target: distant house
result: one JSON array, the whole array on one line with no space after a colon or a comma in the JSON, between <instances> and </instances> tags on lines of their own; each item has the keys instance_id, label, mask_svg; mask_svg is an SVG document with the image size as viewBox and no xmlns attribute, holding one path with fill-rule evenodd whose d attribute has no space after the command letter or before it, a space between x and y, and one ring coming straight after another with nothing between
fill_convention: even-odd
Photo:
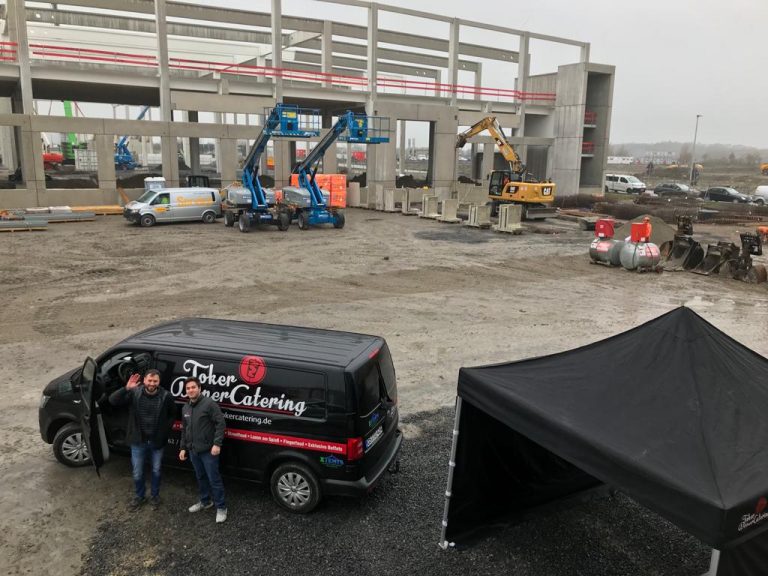
<instances>
[{"instance_id":1,"label":"distant house","mask_svg":"<svg viewBox=\"0 0 768 576\"><path fill-rule=\"evenodd\" d=\"M608 156L607 161L608 164L625 164L627 165L635 163L635 158L632 156Z\"/></svg>"}]
</instances>

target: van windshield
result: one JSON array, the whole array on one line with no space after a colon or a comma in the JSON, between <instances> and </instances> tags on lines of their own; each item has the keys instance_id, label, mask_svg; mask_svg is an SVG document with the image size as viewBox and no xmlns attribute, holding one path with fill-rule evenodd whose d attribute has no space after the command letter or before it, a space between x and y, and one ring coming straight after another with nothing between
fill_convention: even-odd
<instances>
[{"instance_id":1,"label":"van windshield","mask_svg":"<svg viewBox=\"0 0 768 576\"><path fill-rule=\"evenodd\" d=\"M640 183L641 181L637 178L631 175L626 177L629 183Z\"/></svg>"},{"instance_id":2,"label":"van windshield","mask_svg":"<svg viewBox=\"0 0 768 576\"><path fill-rule=\"evenodd\" d=\"M152 190L148 190L138 198L137 202L149 204L156 194L156 191Z\"/></svg>"}]
</instances>

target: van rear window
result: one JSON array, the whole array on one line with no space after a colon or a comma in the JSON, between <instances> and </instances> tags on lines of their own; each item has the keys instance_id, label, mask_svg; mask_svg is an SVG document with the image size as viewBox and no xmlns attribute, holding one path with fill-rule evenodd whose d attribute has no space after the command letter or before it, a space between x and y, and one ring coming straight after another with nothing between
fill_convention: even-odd
<instances>
[{"instance_id":1,"label":"van rear window","mask_svg":"<svg viewBox=\"0 0 768 576\"><path fill-rule=\"evenodd\" d=\"M359 392L359 402L358 409L361 416L366 416L374 410L384 401L393 403L397 401L396 376L390 353L386 345L384 345L371 363L364 368L364 376L361 380L362 388Z\"/></svg>"}]
</instances>

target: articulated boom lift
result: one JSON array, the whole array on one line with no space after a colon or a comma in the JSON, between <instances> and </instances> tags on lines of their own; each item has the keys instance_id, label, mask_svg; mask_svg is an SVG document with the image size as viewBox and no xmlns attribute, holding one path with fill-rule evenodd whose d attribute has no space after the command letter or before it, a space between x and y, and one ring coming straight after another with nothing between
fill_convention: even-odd
<instances>
[{"instance_id":1,"label":"articulated boom lift","mask_svg":"<svg viewBox=\"0 0 768 576\"><path fill-rule=\"evenodd\" d=\"M129 169L133 169L137 167L137 163L127 146L130 136L124 135L115 146L114 160L116 167L124 170ZM136 120L142 120L150 108L149 106L144 106Z\"/></svg>"},{"instance_id":2,"label":"articulated boom lift","mask_svg":"<svg viewBox=\"0 0 768 576\"><path fill-rule=\"evenodd\" d=\"M345 221L344 212L335 208L329 208L322 192L315 179L319 163L327 149L337 140L353 143L376 144L389 142L389 118L367 116L366 114L347 111L338 117L337 121L331 129L307 155L305 159L294 168L293 173L298 175L299 189L283 188L287 198L291 192L307 191L309 197L303 205L294 206L300 229L305 230L314 225L331 223L336 228L343 228Z\"/></svg>"},{"instance_id":3,"label":"articulated boom lift","mask_svg":"<svg viewBox=\"0 0 768 576\"><path fill-rule=\"evenodd\" d=\"M556 215L556 210L553 206L555 188L555 184L551 182L539 182L526 172L526 168L512 145L508 142L496 117L486 117L465 131L457 135L456 148L460 148L465 145L468 139L487 130L492 137L505 159L509 164L509 170L492 171L489 183L489 203L492 207L493 215L497 213L499 205L505 203L521 204L523 208L523 218L530 219L544 218Z\"/></svg>"},{"instance_id":4,"label":"articulated boom lift","mask_svg":"<svg viewBox=\"0 0 768 576\"><path fill-rule=\"evenodd\" d=\"M319 135L320 117L318 110L305 110L293 105L277 104L266 116L265 124L246 157L243 167L242 184L250 198L243 198L234 191L228 192L228 205L225 210L225 224L232 227L236 214L238 218L238 225L241 232L249 232L253 223L261 223L276 224L281 231L287 230L291 221L291 213L282 205L276 206L272 192L263 188L258 177L261 157L271 137L296 137L307 138Z\"/></svg>"}]
</instances>

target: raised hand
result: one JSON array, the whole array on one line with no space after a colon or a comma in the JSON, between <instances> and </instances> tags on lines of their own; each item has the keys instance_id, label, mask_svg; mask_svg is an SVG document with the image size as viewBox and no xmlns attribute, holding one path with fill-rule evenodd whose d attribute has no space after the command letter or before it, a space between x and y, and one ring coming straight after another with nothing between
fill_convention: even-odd
<instances>
[{"instance_id":1,"label":"raised hand","mask_svg":"<svg viewBox=\"0 0 768 576\"><path fill-rule=\"evenodd\" d=\"M135 373L131 375L126 384L126 388L129 390L136 388L139 385L141 377L139 373Z\"/></svg>"}]
</instances>

